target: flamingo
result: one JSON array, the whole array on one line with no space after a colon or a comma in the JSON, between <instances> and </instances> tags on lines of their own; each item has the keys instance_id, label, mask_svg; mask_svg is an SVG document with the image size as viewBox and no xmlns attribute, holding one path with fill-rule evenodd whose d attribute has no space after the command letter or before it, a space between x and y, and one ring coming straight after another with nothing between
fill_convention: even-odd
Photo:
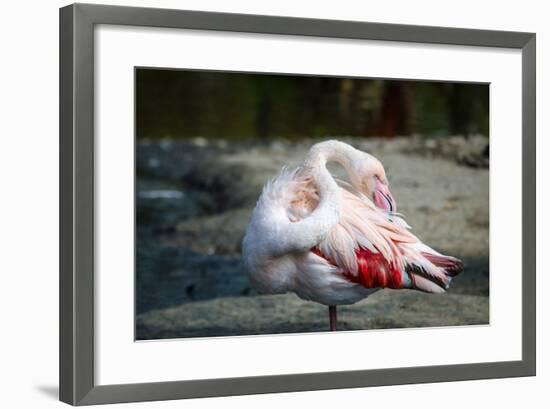
<instances>
[{"instance_id":1,"label":"flamingo","mask_svg":"<svg viewBox=\"0 0 550 409\"><path fill-rule=\"evenodd\" d=\"M399 289L413 289L429 293L444 293L448 288L452 278L462 270L463 264L459 259L439 253L420 241L410 230L402 215L397 212L396 202L390 191L384 168L378 159L343 142L332 140L313 144L301 166L291 170L285 167L279 174L265 185L253 211L242 245L243 259L252 284L259 292L276 294L294 292L298 297L329 306L329 330L336 331L336 306L354 304L382 288ZM325 166L329 162L337 162L344 167L351 183L335 179Z\"/></svg>"}]
</instances>

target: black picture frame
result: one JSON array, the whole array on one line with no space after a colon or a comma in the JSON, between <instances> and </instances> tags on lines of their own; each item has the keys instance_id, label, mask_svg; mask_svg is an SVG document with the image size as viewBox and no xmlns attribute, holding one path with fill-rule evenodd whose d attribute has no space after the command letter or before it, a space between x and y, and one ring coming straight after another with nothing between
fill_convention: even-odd
<instances>
[{"instance_id":1,"label":"black picture frame","mask_svg":"<svg viewBox=\"0 0 550 409\"><path fill-rule=\"evenodd\" d=\"M535 83L536 35L531 33L465 29L235 14L83 4L73 4L60 9L60 400L69 404L78 405L299 391L462 380L528 376L536 375L535 256L536 227L535 205L536 185L535 156ZM507 48L520 50L522 55L522 268L522 360L515 361L319 373L146 383L115 385L96 385L94 379L94 44L94 28L96 24L124 25L325 37Z\"/></svg>"}]
</instances>

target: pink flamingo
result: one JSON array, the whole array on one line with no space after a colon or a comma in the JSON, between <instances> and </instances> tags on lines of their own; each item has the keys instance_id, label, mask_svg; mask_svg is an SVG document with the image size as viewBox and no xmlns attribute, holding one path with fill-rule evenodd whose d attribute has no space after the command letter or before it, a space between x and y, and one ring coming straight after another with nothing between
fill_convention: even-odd
<instances>
[{"instance_id":1,"label":"pink flamingo","mask_svg":"<svg viewBox=\"0 0 550 409\"><path fill-rule=\"evenodd\" d=\"M243 243L243 258L252 283L260 292L269 293L295 292L301 299L314 301L329 306L330 330L336 330L336 306L355 303L382 288L401 289L414 289L430 293L443 293L448 287L452 278L462 270L462 263L459 259L441 254L424 244L408 230L409 226L396 211L396 203L390 192L383 166L375 157L338 141L325 141L312 146L302 166L292 171L285 169L275 178L266 184L253 212ZM352 185L333 178L325 164L332 161L339 162L346 170Z\"/></svg>"}]
</instances>

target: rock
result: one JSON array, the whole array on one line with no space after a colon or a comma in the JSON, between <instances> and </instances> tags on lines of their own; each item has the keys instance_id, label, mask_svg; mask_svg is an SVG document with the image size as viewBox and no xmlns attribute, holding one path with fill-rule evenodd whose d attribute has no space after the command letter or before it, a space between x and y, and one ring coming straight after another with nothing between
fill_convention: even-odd
<instances>
[{"instance_id":1,"label":"rock","mask_svg":"<svg viewBox=\"0 0 550 409\"><path fill-rule=\"evenodd\" d=\"M476 135L469 138L456 152L456 158L459 163L474 167L480 167L489 168L489 139L481 135Z\"/></svg>"},{"instance_id":2,"label":"rock","mask_svg":"<svg viewBox=\"0 0 550 409\"><path fill-rule=\"evenodd\" d=\"M482 135L472 135L467 137L461 136L457 136L442 138L433 138L423 139L418 137L411 139L409 144L403 144L402 148L404 152L411 152L418 153L426 157L442 157L456 160L459 164L477 168L489 168L489 138Z\"/></svg>"},{"instance_id":3,"label":"rock","mask_svg":"<svg viewBox=\"0 0 550 409\"><path fill-rule=\"evenodd\" d=\"M196 137L191 139L191 143L196 146L199 147L204 147L208 146L208 141L206 138L202 137Z\"/></svg>"},{"instance_id":4,"label":"rock","mask_svg":"<svg viewBox=\"0 0 550 409\"><path fill-rule=\"evenodd\" d=\"M173 238L173 242L179 246L207 254L236 254L240 253L241 243L247 226L250 219L250 209L236 209L214 215L190 219L181 222L176 225L176 233Z\"/></svg>"},{"instance_id":5,"label":"rock","mask_svg":"<svg viewBox=\"0 0 550 409\"><path fill-rule=\"evenodd\" d=\"M151 311L137 316L137 339L177 338L310 332L328 331L328 307L312 302L304 301L292 294L283 295L260 295L245 297L218 298L213 300L184 304L169 309ZM488 297L447 294L437 295L427 294L404 290L383 290L354 305L338 307L338 330L345 330L432 327L460 325L476 325L489 323L489 306Z\"/></svg>"}]
</instances>

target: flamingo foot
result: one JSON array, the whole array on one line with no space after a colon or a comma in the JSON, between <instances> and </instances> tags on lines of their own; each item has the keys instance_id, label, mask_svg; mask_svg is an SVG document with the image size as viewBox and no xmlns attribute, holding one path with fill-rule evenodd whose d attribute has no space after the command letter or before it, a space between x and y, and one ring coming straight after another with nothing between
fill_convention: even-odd
<instances>
[{"instance_id":1,"label":"flamingo foot","mask_svg":"<svg viewBox=\"0 0 550 409\"><path fill-rule=\"evenodd\" d=\"M337 329L337 313L336 306L329 306L329 317L330 327L330 331L336 331Z\"/></svg>"}]
</instances>

